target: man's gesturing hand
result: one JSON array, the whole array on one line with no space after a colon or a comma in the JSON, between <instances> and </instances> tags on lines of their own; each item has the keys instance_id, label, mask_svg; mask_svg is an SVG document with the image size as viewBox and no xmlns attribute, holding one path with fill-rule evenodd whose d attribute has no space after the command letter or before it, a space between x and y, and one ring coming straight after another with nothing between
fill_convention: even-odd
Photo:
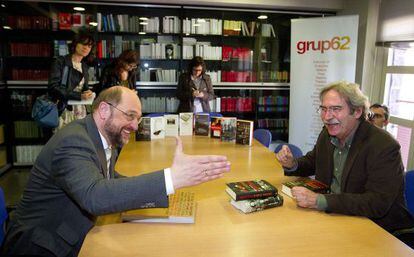
<instances>
[{"instance_id":1,"label":"man's gesturing hand","mask_svg":"<svg viewBox=\"0 0 414 257\"><path fill-rule=\"evenodd\" d=\"M171 169L171 173L174 189L196 185L204 182L222 177L224 172L228 172L230 169L230 162L228 162L226 156L214 155L188 155L183 153L183 148L181 139L178 137L176 137L176 149L174 158L173 163Z\"/></svg>"}]
</instances>

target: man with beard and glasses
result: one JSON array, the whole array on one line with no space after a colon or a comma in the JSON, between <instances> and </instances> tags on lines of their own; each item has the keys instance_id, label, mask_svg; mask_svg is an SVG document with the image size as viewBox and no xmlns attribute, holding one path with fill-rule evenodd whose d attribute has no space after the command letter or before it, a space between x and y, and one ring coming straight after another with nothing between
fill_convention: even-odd
<instances>
[{"instance_id":1,"label":"man with beard and glasses","mask_svg":"<svg viewBox=\"0 0 414 257\"><path fill-rule=\"evenodd\" d=\"M168 195L180 188L191 186L222 177L223 173L230 170L230 164L225 156L207 155L187 155L183 153L181 140L177 137L177 144L172 166L166 169L134 177L124 177L114 170L118 147L127 143L132 133L137 129L141 116L141 105L136 92L122 86L115 86L101 92L92 105L92 114L83 119L72 122L54 135L43 148L32 168L30 177L21 200L8 225L6 238L2 248L2 254L41 256L77 256L86 235L94 225L97 216L139 208L150 207L168 207Z\"/></svg>"},{"instance_id":2,"label":"man with beard and glasses","mask_svg":"<svg viewBox=\"0 0 414 257\"><path fill-rule=\"evenodd\" d=\"M285 169L285 176L308 176L315 175L316 179L330 186L331 194L318 194L303 187L293 187L292 193L299 207L311 208L323 211L351 215L366 216L413 248L414 244L414 219L407 209L404 194L404 168L402 163L399 143L387 132L373 125L366 120L368 111L368 101L359 88L359 85L345 82L337 82L322 89L320 96L321 106L317 109L324 126L312 151L308 152L305 156L295 159L286 145L275 155Z\"/></svg>"}]
</instances>

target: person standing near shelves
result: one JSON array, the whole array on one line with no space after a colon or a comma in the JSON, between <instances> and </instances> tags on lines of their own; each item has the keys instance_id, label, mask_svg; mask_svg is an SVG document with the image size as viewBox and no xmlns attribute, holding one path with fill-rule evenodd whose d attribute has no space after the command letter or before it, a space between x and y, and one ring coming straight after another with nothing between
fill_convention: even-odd
<instances>
[{"instance_id":1,"label":"person standing near shelves","mask_svg":"<svg viewBox=\"0 0 414 257\"><path fill-rule=\"evenodd\" d=\"M60 129L69 123L74 120L83 118L87 115L86 106L84 105L67 105L68 100L87 100L93 97L93 92L89 89L88 82L88 66L84 61L90 54L93 47L94 47L95 41L92 35L86 32L79 32L74 38L70 47L71 53L65 56L57 57L52 64L49 77L48 88L49 93L53 100L57 101L60 116L58 129Z\"/></svg>"},{"instance_id":2,"label":"person standing near shelves","mask_svg":"<svg viewBox=\"0 0 414 257\"><path fill-rule=\"evenodd\" d=\"M179 106L177 112L192 112L196 113L201 112L210 112L209 100L214 99L214 93L212 84L210 76L205 73L206 69L205 63L202 57L196 56L190 61L187 72L180 75L177 88L177 97L180 101Z\"/></svg>"},{"instance_id":3,"label":"person standing near shelves","mask_svg":"<svg viewBox=\"0 0 414 257\"><path fill-rule=\"evenodd\" d=\"M133 50L126 50L121 53L121 55L117 58L110 64L105 67L102 73L100 81L100 88L95 92L98 94L103 90L110 87L118 85L126 87L130 89L135 90L136 86L136 82L138 61L138 53Z\"/></svg>"}]
</instances>

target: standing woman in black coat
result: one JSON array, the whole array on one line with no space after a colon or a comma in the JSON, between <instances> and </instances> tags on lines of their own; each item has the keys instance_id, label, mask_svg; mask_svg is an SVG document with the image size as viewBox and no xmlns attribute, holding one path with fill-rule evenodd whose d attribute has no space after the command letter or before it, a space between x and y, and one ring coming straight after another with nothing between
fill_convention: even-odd
<instances>
[{"instance_id":1,"label":"standing woman in black coat","mask_svg":"<svg viewBox=\"0 0 414 257\"><path fill-rule=\"evenodd\" d=\"M179 106L177 112L210 112L209 100L214 99L214 93L212 84L210 76L206 74L206 66L204 61L202 57L196 56L190 61L187 72L180 75L177 87L177 97L180 101Z\"/></svg>"},{"instance_id":2,"label":"standing woman in black coat","mask_svg":"<svg viewBox=\"0 0 414 257\"><path fill-rule=\"evenodd\" d=\"M54 100L58 101L58 107L60 111L59 124L59 129L74 120L84 118L87 114L85 105L67 105L67 100L87 100L93 97L93 92L89 90L88 81L88 65L84 62L87 56L90 54L95 42L92 36L84 31L75 36L70 47L70 54L56 58L52 65L49 77L48 88L49 93Z\"/></svg>"},{"instance_id":3,"label":"standing woman in black coat","mask_svg":"<svg viewBox=\"0 0 414 257\"><path fill-rule=\"evenodd\" d=\"M114 61L105 67L102 73L100 81L100 88L98 93L103 90L118 85L126 87L130 89L135 90L136 86L136 82L138 59L138 53L133 50L124 50Z\"/></svg>"}]
</instances>

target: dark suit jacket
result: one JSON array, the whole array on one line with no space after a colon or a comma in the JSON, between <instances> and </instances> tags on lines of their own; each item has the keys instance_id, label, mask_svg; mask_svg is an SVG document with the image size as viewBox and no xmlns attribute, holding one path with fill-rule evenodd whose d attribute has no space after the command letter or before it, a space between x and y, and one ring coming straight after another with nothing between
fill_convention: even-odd
<instances>
[{"instance_id":1,"label":"dark suit jacket","mask_svg":"<svg viewBox=\"0 0 414 257\"><path fill-rule=\"evenodd\" d=\"M120 177L113 169L117 156L114 150L112 156L112 164L110 168L111 179L104 178L107 170L105 154L98 131L92 116L88 115L85 119L74 121L54 135L44 147L33 166L29 180L21 200L7 230L6 241L2 253L15 254L38 254L37 249L46 249L57 256L76 256L88 231L93 227L96 216L116 212L143 207L167 207L168 203L163 170L135 177Z\"/></svg>"},{"instance_id":2,"label":"dark suit jacket","mask_svg":"<svg viewBox=\"0 0 414 257\"><path fill-rule=\"evenodd\" d=\"M366 216L391 233L398 229L414 227L414 220L406 208L404 193L404 174L399 143L387 132L374 126L364 120L359 126L354 136L343 171L340 194L331 194L325 195L328 203L327 211L349 215ZM316 175L316 179L330 185L332 180L333 172L333 155L334 147L330 141L330 137L325 127L320 134L314 149L298 160L298 171L286 173L286 175L296 175L303 176Z\"/></svg>"},{"instance_id":3,"label":"dark suit jacket","mask_svg":"<svg viewBox=\"0 0 414 257\"><path fill-rule=\"evenodd\" d=\"M180 101L179 106L177 111L178 113L183 112L193 112L194 106L194 100L193 91L196 87L191 79L190 75L188 73L184 73L180 75L177 87L177 97ZM206 74L202 74L202 81L198 90L204 94L204 98L199 98L204 112L210 112L210 108L209 103L210 100L214 99L214 92L210 76Z\"/></svg>"}]
</instances>

